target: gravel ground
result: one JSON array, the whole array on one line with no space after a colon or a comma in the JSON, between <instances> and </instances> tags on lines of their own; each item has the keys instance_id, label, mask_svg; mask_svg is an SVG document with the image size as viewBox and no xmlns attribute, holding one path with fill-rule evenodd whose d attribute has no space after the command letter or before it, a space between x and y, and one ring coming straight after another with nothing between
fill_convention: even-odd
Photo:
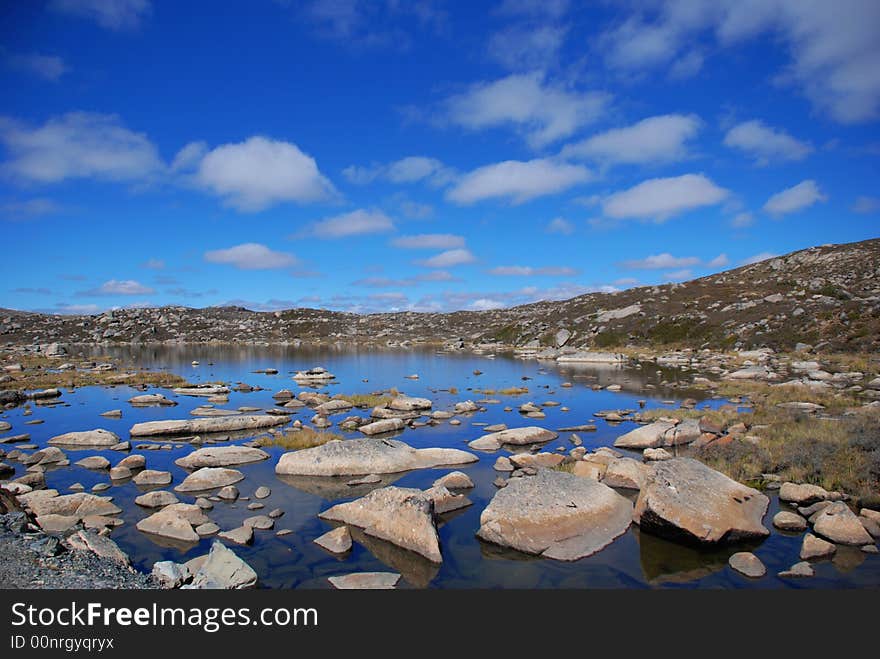
<instances>
[{"instance_id":1,"label":"gravel ground","mask_svg":"<svg viewBox=\"0 0 880 659\"><path fill-rule=\"evenodd\" d=\"M149 575L132 570L112 560L99 557L91 552L68 550L53 537L41 532L26 533L21 530L26 519L22 513L13 512L0 516L0 589L154 589L158 587Z\"/></svg>"}]
</instances>

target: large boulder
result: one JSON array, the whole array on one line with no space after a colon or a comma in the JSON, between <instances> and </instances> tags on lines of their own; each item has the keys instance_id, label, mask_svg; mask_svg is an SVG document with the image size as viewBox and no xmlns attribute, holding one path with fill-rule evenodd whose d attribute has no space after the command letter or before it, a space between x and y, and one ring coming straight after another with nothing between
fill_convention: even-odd
<instances>
[{"instance_id":1,"label":"large boulder","mask_svg":"<svg viewBox=\"0 0 880 659\"><path fill-rule=\"evenodd\" d=\"M576 560L599 551L625 532L631 523L632 503L605 485L593 480L558 471L539 469L535 475L508 480L506 487L498 491L480 516L480 527L476 535L484 540L524 552L560 560Z\"/></svg>"},{"instance_id":2,"label":"large boulder","mask_svg":"<svg viewBox=\"0 0 880 659\"><path fill-rule=\"evenodd\" d=\"M281 475L326 476L399 473L410 470L476 462L478 458L470 453L456 449L436 448L416 449L398 440L366 438L353 440L332 441L317 447L285 453L279 460L275 472Z\"/></svg>"},{"instance_id":3,"label":"large boulder","mask_svg":"<svg viewBox=\"0 0 880 659\"><path fill-rule=\"evenodd\" d=\"M814 520L814 532L837 544L862 546L875 543L873 539L856 516L844 502L835 502L823 509Z\"/></svg>"},{"instance_id":4,"label":"large boulder","mask_svg":"<svg viewBox=\"0 0 880 659\"><path fill-rule=\"evenodd\" d=\"M240 589L253 588L257 581L257 575L255 571L232 551L219 542L215 540L207 557L195 573L195 574L189 587L197 589Z\"/></svg>"},{"instance_id":5,"label":"large boulder","mask_svg":"<svg viewBox=\"0 0 880 659\"><path fill-rule=\"evenodd\" d=\"M603 483L613 488L640 490L642 486L648 467L643 463L630 458L623 457L615 459L609 463L602 479Z\"/></svg>"},{"instance_id":6,"label":"large boulder","mask_svg":"<svg viewBox=\"0 0 880 659\"><path fill-rule=\"evenodd\" d=\"M319 514L319 518L343 523L363 528L366 534L383 539L396 545L415 552L436 563L442 562L437 533L434 523L434 504L430 496L417 489L390 486L375 490L366 496L351 502L339 504Z\"/></svg>"},{"instance_id":7,"label":"large boulder","mask_svg":"<svg viewBox=\"0 0 880 659\"><path fill-rule=\"evenodd\" d=\"M137 395L129 399L128 402L133 406L177 406L177 402L169 399L162 394L157 393L153 394L147 394Z\"/></svg>"},{"instance_id":8,"label":"large boulder","mask_svg":"<svg viewBox=\"0 0 880 659\"><path fill-rule=\"evenodd\" d=\"M80 492L67 495L38 497L28 498L27 505L35 515L40 516L51 514L70 516L74 516L80 519L89 515L115 515L123 511L112 502L112 497L101 497L88 493Z\"/></svg>"},{"instance_id":9,"label":"large boulder","mask_svg":"<svg viewBox=\"0 0 880 659\"><path fill-rule=\"evenodd\" d=\"M288 422L290 417L283 415L242 415L233 416L144 422L135 424L130 431L132 437L196 434L260 429L282 425Z\"/></svg>"},{"instance_id":10,"label":"large boulder","mask_svg":"<svg viewBox=\"0 0 880 659\"><path fill-rule=\"evenodd\" d=\"M380 420L360 426L358 430L362 433L369 436L399 431L404 429L406 425L403 419L395 417Z\"/></svg>"},{"instance_id":11,"label":"large boulder","mask_svg":"<svg viewBox=\"0 0 880 659\"><path fill-rule=\"evenodd\" d=\"M671 430L675 426L671 422L661 421L656 421L647 425L639 427L617 438L614 443L615 447L639 450L651 448L657 448L664 445L667 431Z\"/></svg>"},{"instance_id":12,"label":"large boulder","mask_svg":"<svg viewBox=\"0 0 880 659\"><path fill-rule=\"evenodd\" d=\"M400 411L409 411L426 410L432 408L432 403L429 399L406 396L397 396L388 405L389 409Z\"/></svg>"},{"instance_id":13,"label":"large boulder","mask_svg":"<svg viewBox=\"0 0 880 659\"><path fill-rule=\"evenodd\" d=\"M136 524L136 528L142 532L186 543L197 543L200 539L198 535L194 530L192 524L175 506L188 504L173 504L141 520Z\"/></svg>"},{"instance_id":14,"label":"large boulder","mask_svg":"<svg viewBox=\"0 0 880 659\"><path fill-rule=\"evenodd\" d=\"M807 506L817 502L826 500L830 494L823 488L819 486L810 484L798 484L790 482L784 482L780 488L779 493L779 500L793 503L799 506Z\"/></svg>"},{"instance_id":15,"label":"large boulder","mask_svg":"<svg viewBox=\"0 0 880 659\"><path fill-rule=\"evenodd\" d=\"M724 543L766 537L770 531L761 524L770 499L756 490L745 486L696 460L688 458L677 458L651 463L635 507L633 520L645 531L676 539L704 544Z\"/></svg>"},{"instance_id":16,"label":"large boulder","mask_svg":"<svg viewBox=\"0 0 880 659\"><path fill-rule=\"evenodd\" d=\"M119 442L119 437L113 432L103 429L93 429L95 430L70 432L55 436L50 439L48 443L55 446L62 446L72 448L83 448L106 447L113 446Z\"/></svg>"},{"instance_id":17,"label":"large boulder","mask_svg":"<svg viewBox=\"0 0 880 659\"><path fill-rule=\"evenodd\" d=\"M536 426L527 426L529 427L512 428L493 433L487 434L469 443L470 447L476 450L490 451L499 449L504 445L522 446L532 444L548 442L557 438L558 433Z\"/></svg>"},{"instance_id":18,"label":"large boulder","mask_svg":"<svg viewBox=\"0 0 880 659\"><path fill-rule=\"evenodd\" d=\"M178 492L196 492L219 488L234 484L244 479L244 475L240 471L233 469L218 467L202 467L185 478L186 479L173 489Z\"/></svg>"},{"instance_id":19,"label":"large boulder","mask_svg":"<svg viewBox=\"0 0 880 659\"><path fill-rule=\"evenodd\" d=\"M270 455L261 449L242 446L212 446L199 449L175 461L178 466L188 469L195 469L203 467L221 467L252 463L268 459Z\"/></svg>"},{"instance_id":20,"label":"large boulder","mask_svg":"<svg viewBox=\"0 0 880 659\"><path fill-rule=\"evenodd\" d=\"M193 387L184 387L174 388L173 392L178 395L197 396L203 396L207 397L219 395L224 395L230 392L229 388L224 386L200 385Z\"/></svg>"}]
</instances>

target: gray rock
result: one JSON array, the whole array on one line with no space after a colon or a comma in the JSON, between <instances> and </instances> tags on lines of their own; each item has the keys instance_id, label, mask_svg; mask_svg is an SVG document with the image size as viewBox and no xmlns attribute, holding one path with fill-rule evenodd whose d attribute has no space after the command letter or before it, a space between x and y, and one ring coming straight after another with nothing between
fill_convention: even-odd
<instances>
[{"instance_id":1,"label":"gray rock","mask_svg":"<svg viewBox=\"0 0 880 659\"><path fill-rule=\"evenodd\" d=\"M837 502L825 508L819 513L814 523L814 532L835 543L839 544L860 546L868 544L873 544L873 540L857 517L844 502Z\"/></svg>"},{"instance_id":2,"label":"gray rock","mask_svg":"<svg viewBox=\"0 0 880 659\"><path fill-rule=\"evenodd\" d=\"M826 557L835 553L836 549L835 545L815 536L808 532L804 537L799 557L803 560L807 560Z\"/></svg>"},{"instance_id":3,"label":"gray rock","mask_svg":"<svg viewBox=\"0 0 880 659\"><path fill-rule=\"evenodd\" d=\"M234 484L244 479L244 475L238 470L220 467L202 467L185 478L184 481L174 488L176 492L196 492L219 488Z\"/></svg>"},{"instance_id":4,"label":"gray rock","mask_svg":"<svg viewBox=\"0 0 880 659\"><path fill-rule=\"evenodd\" d=\"M498 432L488 434L470 442L469 447L478 450L492 451L500 449L504 445L521 446L552 441L558 437L558 433L535 426L512 428Z\"/></svg>"},{"instance_id":5,"label":"gray rock","mask_svg":"<svg viewBox=\"0 0 880 659\"><path fill-rule=\"evenodd\" d=\"M340 554L344 553L350 550L352 546L352 540L350 532L347 526L341 526L320 536L314 540L314 542L331 553Z\"/></svg>"},{"instance_id":6,"label":"gray rock","mask_svg":"<svg viewBox=\"0 0 880 659\"><path fill-rule=\"evenodd\" d=\"M558 471L540 468L534 476L510 479L505 488L499 490L481 515L478 537L492 543L516 549L523 552L561 560L575 560L593 554L609 544L630 526L632 515L632 503L601 483Z\"/></svg>"},{"instance_id":7,"label":"gray rock","mask_svg":"<svg viewBox=\"0 0 880 659\"><path fill-rule=\"evenodd\" d=\"M328 577L328 581L337 589L393 589L401 577L398 573L376 572L364 572L362 573L354 573L340 576Z\"/></svg>"},{"instance_id":8,"label":"gray rock","mask_svg":"<svg viewBox=\"0 0 880 659\"><path fill-rule=\"evenodd\" d=\"M796 513L789 511L779 511L773 518L773 525L777 528L787 531L798 532L806 530L807 526L807 521L802 517Z\"/></svg>"},{"instance_id":9,"label":"gray rock","mask_svg":"<svg viewBox=\"0 0 880 659\"><path fill-rule=\"evenodd\" d=\"M163 436L227 432L261 429L285 424L290 420L290 416L274 415L237 415L226 417L186 419L182 420L168 420L137 423L131 429L129 434L133 437Z\"/></svg>"},{"instance_id":10,"label":"gray rock","mask_svg":"<svg viewBox=\"0 0 880 659\"><path fill-rule=\"evenodd\" d=\"M65 433L51 438L48 443L54 446L61 446L75 448L110 447L119 443L119 438L116 434L104 429L94 429L96 430L71 432Z\"/></svg>"},{"instance_id":11,"label":"gray rock","mask_svg":"<svg viewBox=\"0 0 880 659\"><path fill-rule=\"evenodd\" d=\"M766 568L757 556L750 552L737 552L730 557L728 561L730 567L750 578L758 578L763 577L766 573Z\"/></svg>"},{"instance_id":12,"label":"gray rock","mask_svg":"<svg viewBox=\"0 0 880 659\"><path fill-rule=\"evenodd\" d=\"M199 589L238 589L253 588L257 582L257 574L249 565L242 560L231 550L218 541L214 541L207 558L197 570L192 581L192 587Z\"/></svg>"},{"instance_id":13,"label":"gray rock","mask_svg":"<svg viewBox=\"0 0 880 659\"><path fill-rule=\"evenodd\" d=\"M175 460L175 464L186 469L197 469L203 467L223 467L258 462L269 458L269 454L260 449L243 446L212 446L198 449L183 457Z\"/></svg>"}]
</instances>

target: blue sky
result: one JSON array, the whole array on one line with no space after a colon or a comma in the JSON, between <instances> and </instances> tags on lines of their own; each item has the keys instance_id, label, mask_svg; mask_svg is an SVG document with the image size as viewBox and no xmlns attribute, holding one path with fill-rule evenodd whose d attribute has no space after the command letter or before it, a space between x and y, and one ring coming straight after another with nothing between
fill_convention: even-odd
<instances>
[{"instance_id":1,"label":"blue sky","mask_svg":"<svg viewBox=\"0 0 880 659\"><path fill-rule=\"evenodd\" d=\"M670 0L584 3L524 0L473 3L391 0L233 3L132 0L54 0L3 4L0 25L0 229L4 238L0 307L86 314L123 306L240 304L258 310L303 306L355 311L483 309L696 277L812 245L862 240L880 235L880 39L880 3L857 0Z\"/></svg>"}]
</instances>

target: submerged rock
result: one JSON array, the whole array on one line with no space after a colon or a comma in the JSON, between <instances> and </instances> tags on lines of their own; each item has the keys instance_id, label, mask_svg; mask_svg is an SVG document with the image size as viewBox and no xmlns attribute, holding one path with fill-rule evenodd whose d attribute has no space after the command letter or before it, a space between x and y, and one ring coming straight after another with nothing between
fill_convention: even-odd
<instances>
[{"instance_id":1,"label":"submerged rock","mask_svg":"<svg viewBox=\"0 0 880 659\"><path fill-rule=\"evenodd\" d=\"M647 473L635 507L634 520L645 531L680 540L709 544L724 543L766 537L770 532L761 524L770 500L764 495L731 479L696 460L688 458L675 459L652 463Z\"/></svg>"},{"instance_id":2,"label":"submerged rock","mask_svg":"<svg viewBox=\"0 0 880 659\"><path fill-rule=\"evenodd\" d=\"M470 453L456 449L434 448L416 449L398 440L368 438L355 440L333 441L317 447L285 453L279 460L275 470L277 474L288 475L331 476L396 473L410 470L476 462L478 458Z\"/></svg>"},{"instance_id":3,"label":"submerged rock","mask_svg":"<svg viewBox=\"0 0 880 659\"><path fill-rule=\"evenodd\" d=\"M510 479L505 488L499 490L481 515L478 536L484 540L524 552L561 560L575 560L596 553L626 531L632 520L632 504L612 489L596 481L553 470L539 469L535 476Z\"/></svg>"}]
</instances>

